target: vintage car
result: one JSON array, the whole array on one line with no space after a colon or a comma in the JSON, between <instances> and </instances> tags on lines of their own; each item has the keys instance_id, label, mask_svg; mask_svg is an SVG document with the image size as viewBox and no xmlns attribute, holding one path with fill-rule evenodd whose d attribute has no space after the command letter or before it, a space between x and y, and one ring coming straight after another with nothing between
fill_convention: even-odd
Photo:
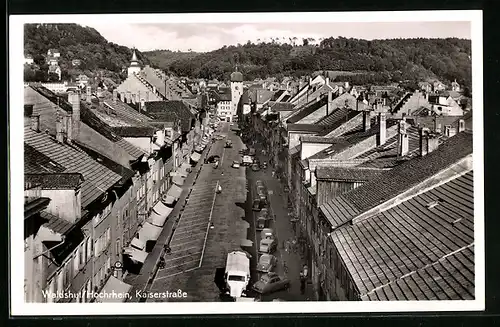
<instances>
[{"instance_id":1,"label":"vintage car","mask_svg":"<svg viewBox=\"0 0 500 327\"><path fill-rule=\"evenodd\" d=\"M232 168L240 168L241 165L240 164L238 161L233 161L232 166Z\"/></svg>"},{"instance_id":2,"label":"vintage car","mask_svg":"<svg viewBox=\"0 0 500 327\"><path fill-rule=\"evenodd\" d=\"M258 216L256 219L256 230L259 231L264 229L268 227L269 225L269 220L267 217L263 216Z\"/></svg>"},{"instance_id":3,"label":"vintage car","mask_svg":"<svg viewBox=\"0 0 500 327\"><path fill-rule=\"evenodd\" d=\"M260 294L265 294L274 292L290 288L290 280L286 279L287 278L282 278L274 272L270 272L270 273L262 275L259 281L255 283L252 287L253 290Z\"/></svg>"},{"instance_id":4,"label":"vintage car","mask_svg":"<svg viewBox=\"0 0 500 327\"><path fill-rule=\"evenodd\" d=\"M254 170L255 172L260 170L260 169L258 165L254 163L254 165L253 163L251 168L253 172Z\"/></svg>"},{"instance_id":5,"label":"vintage car","mask_svg":"<svg viewBox=\"0 0 500 327\"><path fill-rule=\"evenodd\" d=\"M266 253L270 254L277 250L277 243L276 239L272 238L263 238L265 239L261 239L259 246L259 253Z\"/></svg>"},{"instance_id":6,"label":"vintage car","mask_svg":"<svg viewBox=\"0 0 500 327\"><path fill-rule=\"evenodd\" d=\"M263 254L259 259L259 261L257 265L257 271L260 272L267 273L271 272L274 267L275 267L277 262L277 258L274 255L270 254Z\"/></svg>"},{"instance_id":7,"label":"vintage car","mask_svg":"<svg viewBox=\"0 0 500 327\"><path fill-rule=\"evenodd\" d=\"M252 210L255 211L261 211L262 207L260 198L256 198L258 199L254 199L252 205Z\"/></svg>"}]
</instances>

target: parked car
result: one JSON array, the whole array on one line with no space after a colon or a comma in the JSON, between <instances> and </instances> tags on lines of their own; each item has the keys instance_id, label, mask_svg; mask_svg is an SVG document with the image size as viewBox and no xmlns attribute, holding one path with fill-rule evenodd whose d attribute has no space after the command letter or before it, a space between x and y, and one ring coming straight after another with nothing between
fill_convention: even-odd
<instances>
[{"instance_id":1,"label":"parked car","mask_svg":"<svg viewBox=\"0 0 500 327\"><path fill-rule=\"evenodd\" d=\"M261 239L259 246L259 253L267 253L271 254L272 253L276 250L277 246L277 241L273 238L263 238L265 239Z\"/></svg>"},{"instance_id":2,"label":"parked car","mask_svg":"<svg viewBox=\"0 0 500 327\"><path fill-rule=\"evenodd\" d=\"M252 164L252 171L256 171L255 172L260 170L259 166L256 164Z\"/></svg>"},{"instance_id":3,"label":"parked car","mask_svg":"<svg viewBox=\"0 0 500 327\"><path fill-rule=\"evenodd\" d=\"M253 285L252 288L255 291L260 294L265 294L274 292L290 288L290 280L286 279L287 278L282 278L274 272L269 273L261 276L260 280Z\"/></svg>"},{"instance_id":4,"label":"parked car","mask_svg":"<svg viewBox=\"0 0 500 327\"><path fill-rule=\"evenodd\" d=\"M261 231L261 239L265 239L267 238L272 239L276 239L275 233L274 233L273 229L269 228L266 228Z\"/></svg>"},{"instance_id":5,"label":"parked car","mask_svg":"<svg viewBox=\"0 0 500 327\"><path fill-rule=\"evenodd\" d=\"M261 204L261 203L260 199L255 199L253 200L252 209L254 211L260 211L262 209Z\"/></svg>"},{"instance_id":6,"label":"parked car","mask_svg":"<svg viewBox=\"0 0 500 327\"><path fill-rule=\"evenodd\" d=\"M267 217L263 216L258 216L256 222L256 229L257 231L262 230L268 227L269 225L269 220Z\"/></svg>"},{"instance_id":7,"label":"parked car","mask_svg":"<svg viewBox=\"0 0 500 327\"><path fill-rule=\"evenodd\" d=\"M213 168L216 169L219 167L219 161L215 161L213 164Z\"/></svg>"},{"instance_id":8,"label":"parked car","mask_svg":"<svg viewBox=\"0 0 500 327\"><path fill-rule=\"evenodd\" d=\"M225 147L226 148L232 148L232 143L229 139L227 142L226 140Z\"/></svg>"},{"instance_id":9,"label":"parked car","mask_svg":"<svg viewBox=\"0 0 500 327\"><path fill-rule=\"evenodd\" d=\"M260 167L262 169L267 169L267 162L263 162Z\"/></svg>"},{"instance_id":10,"label":"parked car","mask_svg":"<svg viewBox=\"0 0 500 327\"><path fill-rule=\"evenodd\" d=\"M264 187L264 184L262 180L257 180L256 182L256 186L259 187L259 186Z\"/></svg>"},{"instance_id":11,"label":"parked car","mask_svg":"<svg viewBox=\"0 0 500 327\"><path fill-rule=\"evenodd\" d=\"M237 161L233 161L232 166L234 168L240 168L240 163Z\"/></svg>"},{"instance_id":12,"label":"parked car","mask_svg":"<svg viewBox=\"0 0 500 327\"><path fill-rule=\"evenodd\" d=\"M267 273L271 272L274 267L275 267L277 262L277 258L273 255L269 254L262 254L260 258L257 267L257 271L265 273Z\"/></svg>"}]
</instances>

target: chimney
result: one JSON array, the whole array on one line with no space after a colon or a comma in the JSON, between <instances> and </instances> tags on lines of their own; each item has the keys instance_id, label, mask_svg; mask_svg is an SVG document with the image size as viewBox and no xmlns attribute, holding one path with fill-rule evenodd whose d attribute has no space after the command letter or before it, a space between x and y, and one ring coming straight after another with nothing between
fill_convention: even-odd
<instances>
[{"instance_id":1,"label":"chimney","mask_svg":"<svg viewBox=\"0 0 500 327\"><path fill-rule=\"evenodd\" d=\"M437 133L441 133L441 123L438 123L438 121L437 117L434 117L434 131Z\"/></svg>"},{"instance_id":2,"label":"chimney","mask_svg":"<svg viewBox=\"0 0 500 327\"><path fill-rule=\"evenodd\" d=\"M339 86L338 89L339 95L342 95L344 92L344 90L342 86Z\"/></svg>"},{"instance_id":3,"label":"chimney","mask_svg":"<svg viewBox=\"0 0 500 327\"><path fill-rule=\"evenodd\" d=\"M363 122L364 130L365 132L369 130L370 130L371 124L371 122L370 111L366 110L364 111L363 112Z\"/></svg>"},{"instance_id":4,"label":"chimney","mask_svg":"<svg viewBox=\"0 0 500 327\"><path fill-rule=\"evenodd\" d=\"M86 91L86 101L87 103L91 103L91 87L89 86L87 86Z\"/></svg>"},{"instance_id":5,"label":"chimney","mask_svg":"<svg viewBox=\"0 0 500 327\"><path fill-rule=\"evenodd\" d=\"M80 127L80 119L81 121L80 112L80 93L78 92L75 93L71 92L68 95L68 99L72 106L72 112L71 123L70 123L72 130L71 139L72 139L78 136Z\"/></svg>"},{"instance_id":6,"label":"chimney","mask_svg":"<svg viewBox=\"0 0 500 327\"><path fill-rule=\"evenodd\" d=\"M61 143L65 142L64 141L63 123L61 117L56 117L56 138L57 142Z\"/></svg>"},{"instance_id":7,"label":"chimney","mask_svg":"<svg viewBox=\"0 0 500 327\"><path fill-rule=\"evenodd\" d=\"M330 78L328 77L326 77L326 85L329 85L330 81Z\"/></svg>"},{"instance_id":8,"label":"chimney","mask_svg":"<svg viewBox=\"0 0 500 327\"><path fill-rule=\"evenodd\" d=\"M129 91L127 91L125 95L127 105L128 104L132 103L131 102L131 92Z\"/></svg>"},{"instance_id":9,"label":"chimney","mask_svg":"<svg viewBox=\"0 0 500 327\"><path fill-rule=\"evenodd\" d=\"M312 77L309 77L309 85L311 85L312 81Z\"/></svg>"},{"instance_id":10,"label":"chimney","mask_svg":"<svg viewBox=\"0 0 500 327\"><path fill-rule=\"evenodd\" d=\"M439 145L439 139L438 135L434 134L428 134L427 143L428 144L427 149L427 153L430 153L437 149Z\"/></svg>"},{"instance_id":11,"label":"chimney","mask_svg":"<svg viewBox=\"0 0 500 327\"><path fill-rule=\"evenodd\" d=\"M445 125L444 128L444 135L448 137L451 137L452 136L451 133L452 135L451 130L451 125Z\"/></svg>"},{"instance_id":12,"label":"chimney","mask_svg":"<svg viewBox=\"0 0 500 327\"><path fill-rule=\"evenodd\" d=\"M408 153L409 141L407 131L407 124L404 118L399 122L398 144L398 157L400 157L404 156Z\"/></svg>"},{"instance_id":13,"label":"chimney","mask_svg":"<svg viewBox=\"0 0 500 327\"><path fill-rule=\"evenodd\" d=\"M150 92L146 91L145 101L148 102L149 102L149 93Z\"/></svg>"},{"instance_id":14,"label":"chimney","mask_svg":"<svg viewBox=\"0 0 500 327\"><path fill-rule=\"evenodd\" d=\"M73 139L73 128L72 115L68 113L65 118L65 131L67 138L67 143L71 144Z\"/></svg>"},{"instance_id":15,"label":"chimney","mask_svg":"<svg viewBox=\"0 0 500 327\"><path fill-rule=\"evenodd\" d=\"M381 145L385 144L386 140L386 116L385 112L380 112L379 115L379 145Z\"/></svg>"},{"instance_id":16,"label":"chimney","mask_svg":"<svg viewBox=\"0 0 500 327\"><path fill-rule=\"evenodd\" d=\"M116 103L117 101L118 96L118 92L115 88L115 90L113 90L113 102Z\"/></svg>"},{"instance_id":17,"label":"chimney","mask_svg":"<svg viewBox=\"0 0 500 327\"><path fill-rule=\"evenodd\" d=\"M136 102L136 95L137 94L133 93L131 95L131 100L132 104L135 104Z\"/></svg>"},{"instance_id":18,"label":"chimney","mask_svg":"<svg viewBox=\"0 0 500 327\"><path fill-rule=\"evenodd\" d=\"M345 84L345 88L346 90L349 89L349 82L346 81Z\"/></svg>"},{"instance_id":19,"label":"chimney","mask_svg":"<svg viewBox=\"0 0 500 327\"><path fill-rule=\"evenodd\" d=\"M100 87L98 87L96 93L97 91L97 97L102 97L102 88Z\"/></svg>"},{"instance_id":20,"label":"chimney","mask_svg":"<svg viewBox=\"0 0 500 327\"><path fill-rule=\"evenodd\" d=\"M326 116L327 116L332 112L333 108L333 93L334 92L330 91L328 93L328 102L326 108Z\"/></svg>"},{"instance_id":21,"label":"chimney","mask_svg":"<svg viewBox=\"0 0 500 327\"><path fill-rule=\"evenodd\" d=\"M423 156L427 155L429 152L429 129L424 127L420 129L420 155Z\"/></svg>"},{"instance_id":22,"label":"chimney","mask_svg":"<svg viewBox=\"0 0 500 327\"><path fill-rule=\"evenodd\" d=\"M163 146L165 142L165 131L163 130L158 130L156 133L157 139L157 143L159 146Z\"/></svg>"},{"instance_id":23,"label":"chimney","mask_svg":"<svg viewBox=\"0 0 500 327\"><path fill-rule=\"evenodd\" d=\"M465 131L465 121L462 119L461 118L458 122L458 130L457 128L458 133Z\"/></svg>"},{"instance_id":24,"label":"chimney","mask_svg":"<svg viewBox=\"0 0 500 327\"><path fill-rule=\"evenodd\" d=\"M40 116L37 114L32 114L30 118L31 122L31 129L36 132L39 132L40 130Z\"/></svg>"}]
</instances>

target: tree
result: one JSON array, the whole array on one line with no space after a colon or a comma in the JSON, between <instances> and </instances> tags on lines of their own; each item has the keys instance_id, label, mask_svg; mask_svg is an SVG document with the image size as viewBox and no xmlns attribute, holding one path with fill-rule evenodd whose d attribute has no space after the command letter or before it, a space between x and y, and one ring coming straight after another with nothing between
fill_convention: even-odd
<instances>
[{"instance_id":1,"label":"tree","mask_svg":"<svg viewBox=\"0 0 500 327\"><path fill-rule=\"evenodd\" d=\"M307 38L303 38L303 46L307 46L309 44L309 40Z\"/></svg>"}]
</instances>

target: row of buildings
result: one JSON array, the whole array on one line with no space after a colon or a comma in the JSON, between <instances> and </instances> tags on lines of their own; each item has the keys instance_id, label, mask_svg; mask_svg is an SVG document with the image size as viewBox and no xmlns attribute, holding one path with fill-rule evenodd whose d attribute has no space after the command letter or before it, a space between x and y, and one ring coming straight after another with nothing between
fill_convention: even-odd
<instances>
[{"instance_id":1,"label":"row of buildings","mask_svg":"<svg viewBox=\"0 0 500 327\"><path fill-rule=\"evenodd\" d=\"M70 91L66 94L57 94L40 85L30 83L24 90L25 228L25 302L82 302L103 301L99 295L105 291L123 292L131 286L122 282L127 273L139 269L154 245L168 216L181 194L181 189L191 165L197 162L212 130L207 127L206 111L202 103L153 96L146 101L122 85L112 92L97 92L89 87L83 93ZM154 90L156 80L146 78L140 82ZM142 70L133 74L144 74Z\"/></svg>"},{"instance_id":2,"label":"row of buildings","mask_svg":"<svg viewBox=\"0 0 500 327\"><path fill-rule=\"evenodd\" d=\"M311 269L311 280L320 300L465 300L474 298L474 218L472 142L472 111L466 111L445 95L435 95L421 91L403 92L395 99L387 96L387 89L366 90L343 83L333 83L327 78L317 76L304 85L295 95L289 95L285 89L266 96L262 102L251 94L267 90L246 90L239 104L238 113L248 139L264 145L270 155L270 162L289 190L290 217L277 217L295 222L298 240L306 244L305 254Z\"/></svg>"}]
</instances>

